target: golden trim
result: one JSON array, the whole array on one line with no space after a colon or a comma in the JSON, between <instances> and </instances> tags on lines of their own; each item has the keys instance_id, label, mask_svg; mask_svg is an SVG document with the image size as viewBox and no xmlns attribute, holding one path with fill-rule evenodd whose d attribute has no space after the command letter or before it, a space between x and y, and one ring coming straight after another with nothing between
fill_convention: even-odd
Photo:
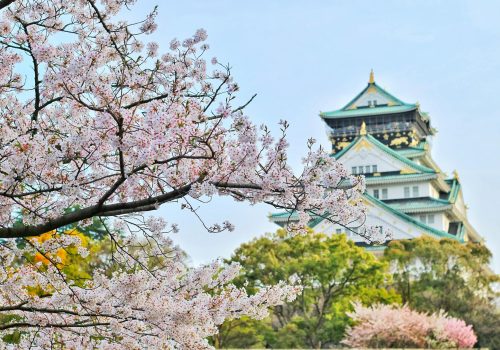
<instances>
[{"instance_id":1,"label":"golden trim","mask_svg":"<svg viewBox=\"0 0 500 350\"><path fill-rule=\"evenodd\" d=\"M418 172L416 171L415 170L408 167L403 167L405 168L401 169L400 174L413 174Z\"/></svg>"},{"instance_id":2,"label":"golden trim","mask_svg":"<svg viewBox=\"0 0 500 350\"><path fill-rule=\"evenodd\" d=\"M359 151L364 148L368 149L372 149L374 146L373 144L366 139L362 139L354 145L353 150L358 151Z\"/></svg>"},{"instance_id":3,"label":"golden trim","mask_svg":"<svg viewBox=\"0 0 500 350\"><path fill-rule=\"evenodd\" d=\"M360 132L358 133L362 136L367 135L367 133L366 124L364 120L361 125Z\"/></svg>"}]
</instances>

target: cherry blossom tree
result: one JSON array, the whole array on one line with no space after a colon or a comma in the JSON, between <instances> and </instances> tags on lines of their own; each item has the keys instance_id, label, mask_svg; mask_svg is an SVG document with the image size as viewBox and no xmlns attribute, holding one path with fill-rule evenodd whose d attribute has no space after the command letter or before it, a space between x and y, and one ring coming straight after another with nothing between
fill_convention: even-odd
<instances>
[{"instance_id":1,"label":"cherry blossom tree","mask_svg":"<svg viewBox=\"0 0 500 350\"><path fill-rule=\"evenodd\" d=\"M268 307L292 298L298 288L283 283L263 289L253 296L229 284L240 267L217 263L191 270L186 269L171 252L165 252L165 234L177 229L177 225L144 214L167 204L189 209L197 219L196 207L216 195L227 196L250 204L265 203L280 209L299 213L299 221L289 224L290 230L301 230L313 214L346 225L363 220L364 212L360 197L364 189L363 178L349 176L343 167L310 140L302 171L296 175L287 162L286 121L280 121L281 134L274 138L267 126L254 126L243 110L254 97L237 104L238 86L233 79L230 66L219 63L216 58L206 61L206 31L200 30L182 42L174 38L165 53L159 54L159 44L143 39L155 29L156 8L142 21L134 24L113 19L134 4L135 0L1 0L0 44L0 229L2 270L0 274L0 314L9 315L9 321L0 325L0 334L21 328L23 345L44 348L63 343L65 348L95 347L112 348L170 347L195 349L208 346L204 337L214 333L224 319L248 315L262 318ZM64 274L56 251L72 249L82 256L88 252L79 239L66 233L68 225L86 226L96 220L101 221L116 249L113 262L117 264L112 275L97 271L86 281L77 283ZM200 218L209 231L218 232L234 228L230 222L207 224ZM160 268L151 269L148 263L151 255L168 257ZM40 262L26 259L38 253L45 257ZM42 242L34 238L52 232L50 238ZM45 293L30 293L36 287ZM372 231L366 230L365 237L370 239ZM125 232L125 238L117 236L116 232Z\"/></svg>"},{"instance_id":2,"label":"cherry blossom tree","mask_svg":"<svg viewBox=\"0 0 500 350\"><path fill-rule=\"evenodd\" d=\"M15 255L5 247L0 248L0 258L4 267L0 272L0 335L5 342L2 348L43 349L61 348L68 349L156 349L162 348L201 349L209 347L205 338L216 333L218 325L228 318L235 318L245 315L259 319L266 316L268 307L292 300L300 288L282 283L261 289L256 293L250 296L242 289L237 288L229 282L239 274L240 266L236 264L224 265L217 261L195 269L187 269L178 250L164 245L161 251L138 249L142 242L130 240L119 245L121 252L111 251L113 261L92 272L91 278L84 278L65 269L72 266L67 260L70 256L74 263L82 263L90 250L82 245L82 236L66 232L62 236L51 232L37 238L29 239L25 247L16 249ZM22 265L16 264L15 259L25 261ZM151 266L152 258L158 262Z\"/></svg>"},{"instance_id":3,"label":"cherry blossom tree","mask_svg":"<svg viewBox=\"0 0 500 350\"><path fill-rule=\"evenodd\" d=\"M159 55L157 43L150 42L145 45L140 39L155 29L155 10L142 23L132 24L111 21L121 8L132 4L131 0L81 1L33 0L16 1L4 10L0 32L1 57L0 84L1 101L0 188L0 239L39 235L62 226L96 217L111 217L155 210L161 205L188 197L195 198L217 194L252 203L265 202L279 208L301 211L301 225L309 219L308 211L317 211L344 222L357 218L362 210L356 201L360 186L345 190L335 188L347 174L341 165L321 151L310 150L304 159L305 168L300 175L295 175L287 164L285 132L289 124L282 122L282 135L274 140L266 126L256 127L243 112L245 105L233 107L238 86L233 80L229 67L212 60L213 70L209 72L202 55L208 48L205 30L198 30L194 36L183 41L171 40L169 52ZM354 185L360 180L352 178ZM229 228L227 223L219 229Z\"/></svg>"}]
</instances>

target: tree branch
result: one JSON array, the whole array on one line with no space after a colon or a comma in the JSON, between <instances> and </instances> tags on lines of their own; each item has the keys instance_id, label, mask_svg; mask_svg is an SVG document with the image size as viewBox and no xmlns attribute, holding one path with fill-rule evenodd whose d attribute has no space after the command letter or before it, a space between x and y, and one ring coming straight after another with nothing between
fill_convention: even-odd
<instances>
[{"instance_id":1,"label":"tree branch","mask_svg":"<svg viewBox=\"0 0 500 350\"><path fill-rule=\"evenodd\" d=\"M130 202L109 204L101 206L95 205L69 213L47 221L48 222L38 225L27 225L12 227L6 227L0 228L0 238L20 238L24 237L37 236L55 229L74 223L97 216L113 216L136 212L151 210L164 203L178 199L186 195L191 188L191 183L177 189L158 196Z\"/></svg>"}]
</instances>

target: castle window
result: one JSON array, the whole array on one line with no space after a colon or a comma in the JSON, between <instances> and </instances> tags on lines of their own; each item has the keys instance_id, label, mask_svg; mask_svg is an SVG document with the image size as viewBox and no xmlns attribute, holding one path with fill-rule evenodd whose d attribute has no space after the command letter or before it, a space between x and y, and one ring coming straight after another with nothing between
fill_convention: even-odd
<instances>
[{"instance_id":1,"label":"castle window","mask_svg":"<svg viewBox=\"0 0 500 350\"><path fill-rule=\"evenodd\" d=\"M419 195L419 187L417 186L413 186L412 190L413 192L413 197L418 197Z\"/></svg>"},{"instance_id":2,"label":"castle window","mask_svg":"<svg viewBox=\"0 0 500 350\"><path fill-rule=\"evenodd\" d=\"M358 166L358 174L363 174L364 172L364 167L362 166Z\"/></svg>"},{"instance_id":3,"label":"castle window","mask_svg":"<svg viewBox=\"0 0 500 350\"><path fill-rule=\"evenodd\" d=\"M374 189L373 192L374 197L378 199L379 197L379 189Z\"/></svg>"},{"instance_id":4,"label":"castle window","mask_svg":"<svg viewBox=\"0 0 500 350\"><path fill-rule=\"evenodd\" d=\"M370 166L365 166L365 173L370 173Z\"/></svg>"},{"instance_id":5,"label":"castle window","mask_svg":"<svg viewBox=\"0 0 500 350\"><path fill-rule=\"evenodd\" d=\"M375 173L377 172L377 165L372 165L372 172Z\"/></svg>"},{"instance_id":6,"label":"castle window","mask_svg":"<svg viewBox=\"0 0 500 350\"><path fill-rule=\"evenodd\" d=\"M388 190L387 188L383 188L382 191L382 199L388 199Z\"/></svg>"},{"instance_id":7,"label":"castle window","mask_svg":"<svg viewBox=\"0 0 500 350\"><path fill-rule=\"evenodd\" d=\"M434 224L435 220L434 215L428 215L427 219L429 224Z\"/></svg>"},{"instance_id":8,"label":"castle window","mask_svg":"<svg viewBox=\"0 0 500 350\"><path fill-rule=\"evenodd\" d=\"M427 223L427 216L425 215L420 215L420 221L424 223Z\"/></svg>"},{"instance_id":9,"label":"castle window","mask_svg":"<svg viewBox=\"0 0 500 350\"><path fill-rule=\"evenodd\" d=\"M357 174L357 167L352 167L352 174Z\"/></svg>"},{"instance_id":10,"label":"castle window","mask_svg":"<svg viewBox=\"0 0 500 350\"><path fill-rule=\"evenodd\" d=\"M342 229L336 229L336 234L341 234L342 233Z\"/></svg>"},{"instance_id":11,"label":"castle window","mask_svg":"<svg viewBox=\"0 0 500 350\"><path fill-rule=\"evenodd\" d=\"M404 198L409 198L410 196L410 188L408 187L404 187Z\"/></svg>"}]
</instances>

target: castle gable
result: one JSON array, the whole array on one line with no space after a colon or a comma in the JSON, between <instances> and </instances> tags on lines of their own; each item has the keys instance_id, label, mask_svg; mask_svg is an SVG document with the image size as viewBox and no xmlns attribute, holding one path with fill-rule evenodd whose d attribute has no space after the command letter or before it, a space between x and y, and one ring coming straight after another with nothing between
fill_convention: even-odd
<instances>
[{"instance_id":1,"label":"castle gable","mask_svg":"<svg viewBox=\"0 0 500 350\"><path fill-rule=\"evenodd\" d=\"M338 153L334 156L341 161L348 170L352 170L352 173L359 174L374 174L374 175L387 173L396 174L411 174L434 173L434 170L421 165L399 154L395 151L380 142L370 135L361 135L341 152Z\"/></svg>"}]
</instances>

